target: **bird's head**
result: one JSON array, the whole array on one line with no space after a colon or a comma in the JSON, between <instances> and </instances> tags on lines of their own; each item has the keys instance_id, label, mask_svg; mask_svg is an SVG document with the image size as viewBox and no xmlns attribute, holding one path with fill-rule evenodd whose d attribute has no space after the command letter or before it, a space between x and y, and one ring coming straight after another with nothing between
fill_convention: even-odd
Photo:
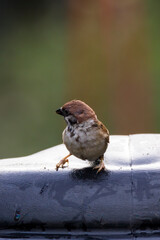
<instances>
[{"instance_id":1,"label":"bird's head","mask_svg":"<svg viewBox=\"0 0 160 240\"><path fill-rule=\"evenodd\" d=\"M56 113L61 115L64 116L65 120L66 121L68 125L73 125L77 123L81 123L90 119L97 119L97 117L95 113L88 105L83 102L79 100L72 100L72 101L65 103L61 108L56 111Z\"/></svg>"}]
</instances>

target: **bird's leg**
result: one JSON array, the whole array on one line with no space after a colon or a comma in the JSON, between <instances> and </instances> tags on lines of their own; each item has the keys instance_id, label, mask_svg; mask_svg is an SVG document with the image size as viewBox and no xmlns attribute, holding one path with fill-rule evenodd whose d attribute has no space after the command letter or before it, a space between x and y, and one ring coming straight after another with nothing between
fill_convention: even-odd
<instances>
[{"instance_id":1,"label":"bird's leg","mask_svg":"<svg viewBox=\"0 0 160 240\"><path fill-rule=\"evenodd\" d=\"M105 170L104 160L104 156L102 156L98 159L100 159L100 163L96 166L95 165L94 169L98 169L97 172L98 174L102 169Z\"/></svg>"},{"instance_id":2,"label":"bird's leg","mask_svg":"<svg viewBox=\"0 0 160 240\"><path fill-rule=\"evenodd\" d=\"M69 163L69 160L67 158L71 156L73 154L70 154L68 155L61 160L60 159L59 163L56 164L56 170L57 172L59 168L62 164L62 169L63 167L66 162Z\"/></svg>"}]
</instances>

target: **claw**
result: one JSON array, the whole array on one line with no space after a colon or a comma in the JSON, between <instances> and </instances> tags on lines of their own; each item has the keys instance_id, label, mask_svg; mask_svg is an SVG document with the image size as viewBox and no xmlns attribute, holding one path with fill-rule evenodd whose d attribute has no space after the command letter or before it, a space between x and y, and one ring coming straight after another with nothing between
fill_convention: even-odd
<instances>
[{"instance_id":1,"label":"claw","mask_svg":"<svg viewBox=\"0 0 160 240\"><path fill-rule=\"evenodd\" d=\"M62 165L62 168L64 168L64 165L66 162L68 167L69 165L69 160L67 159L65 159L61 165Z\"/></svg>"},{"instance_id":2,"label":"claw","mask_svg":"<svg viewBox=\"0 0 160 240\"><path fill-rule=\"evenodd\" d=\"M63 169L64 168L64 164L67 162L69 165L69 160L67 159L63 159L58 163L56 165L56 171L58 171L58 170L61 165Z\"/></svg>"},{"instance_id":3,"label":"claw","mask_svg":"<svg viewBox=\"0 0 160 240\"><path fill-rule=\"evenodd\" d=\"M100 159L100 164L99 164L92 169L98 169L97 171L97 175L101 170L105 170L104 160L103 162L104 158L102 156Z\"/></svg>"},{"instance_id":4,"label":"claw","mask_svg":"<svg viewBox=\"0 0 160 240\"><path fill-rule=\"evenodd\" d=\"M67 155L66 157L59 161L60 162L56 164L56 170L57 172L60 167L61 165L63 169L65 163L67 162L69 167L69 160L67 159L70 155L71 157L71 154Z\"/></svg>"}]
</instances>

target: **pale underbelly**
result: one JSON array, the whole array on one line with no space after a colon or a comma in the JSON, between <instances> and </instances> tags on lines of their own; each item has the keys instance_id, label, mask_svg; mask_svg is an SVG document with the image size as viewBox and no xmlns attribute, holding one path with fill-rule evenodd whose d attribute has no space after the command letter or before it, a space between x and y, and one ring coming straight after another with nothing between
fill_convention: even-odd
<instances>
[{"instance_id":1,"label":"pale underbelly","mask_svg":"<svg viewBox=\"0 0 160 240\"><path fill-rule=\"evenodd\" d=\"M66 134L64 130L63 139L64 143L71 154L72 154L81 159L85 160L94 161L98 159L99 157L103 155L106 150L107 147L107 143L105 139L101 137L98 137L93 134L91 135L87 135L85 134L81 136L77 137L77 135L71 137L70 134Z\"/></svg>"}]
</instances>

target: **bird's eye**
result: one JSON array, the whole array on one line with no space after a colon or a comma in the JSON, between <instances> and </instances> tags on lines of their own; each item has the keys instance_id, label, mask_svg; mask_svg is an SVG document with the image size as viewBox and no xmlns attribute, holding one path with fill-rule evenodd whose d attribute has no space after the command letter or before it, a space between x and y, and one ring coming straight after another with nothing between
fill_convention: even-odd
<instances>
[{"instance_id":1,"label":"bird's eye","mask_svg":"<svg viewBox=\"0 0 160 240\"><path fill-rule=\"evenodd\" d=\"M64 113L66 117L67 116L69 115L69 111L66 109L64 109Z\"/></svg>"}]
</instances>

